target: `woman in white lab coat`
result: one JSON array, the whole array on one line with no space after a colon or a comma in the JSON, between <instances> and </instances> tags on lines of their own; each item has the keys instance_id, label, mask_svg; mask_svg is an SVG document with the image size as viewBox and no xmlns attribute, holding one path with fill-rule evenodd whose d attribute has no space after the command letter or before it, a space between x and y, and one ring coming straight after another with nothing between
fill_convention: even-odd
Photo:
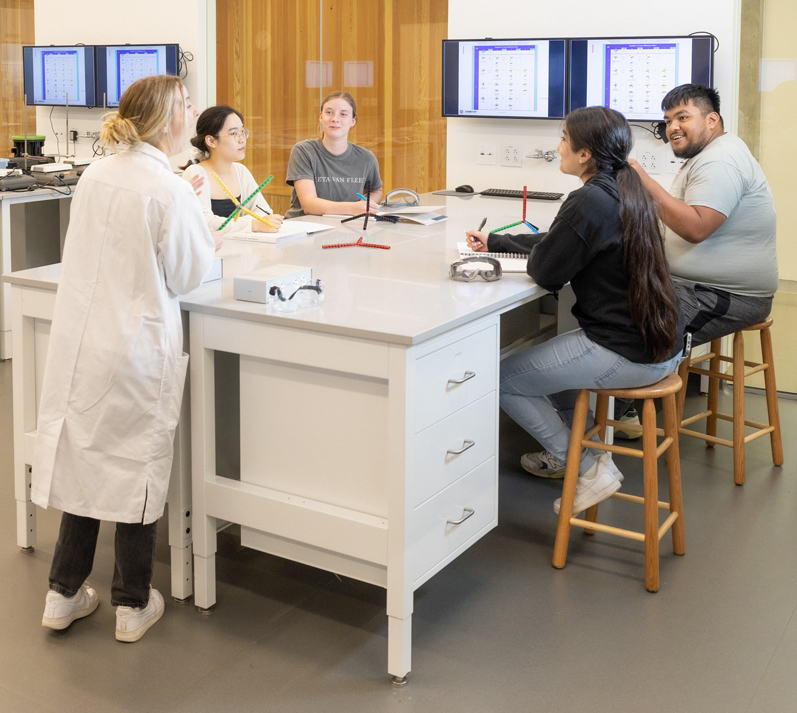
<instances>
[{"instance_id":1,"label":"woman in white lab coat","mask_svg":"<svg viewBox=\"0 0 797 713\"><path fill-rule=\"evenodd\" d=\"M53 506L64 511L51 571L42 625L60 630L97 609L98 595L85 581L92 567L100 519L117 522L111 603L117 607L116 639L137 641L163 614L163 598L150 586L154 561L156 521L163 513L173 453L172 441L179 414L188 357L183 354L179 296L197 287L212 264L216 247L190 185L171 172L168 157L184 151L197 114L179 77L161 76L137 80L122 96L118 111L105 118L101 140L119 152L90 166L81 177L72 203L42 389L33 462L32 501L43 507Z\"/></svg>"}]
</instances>

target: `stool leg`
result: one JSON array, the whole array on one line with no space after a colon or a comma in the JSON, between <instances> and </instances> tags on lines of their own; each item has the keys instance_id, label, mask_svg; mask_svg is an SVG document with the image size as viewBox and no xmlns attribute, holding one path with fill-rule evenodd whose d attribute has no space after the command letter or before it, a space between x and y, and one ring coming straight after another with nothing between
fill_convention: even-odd
<instances>
[{"instance_id":1,"label":"stool leg","mask_svg":"<svg viewBox=\"0 0 797 713\"><path fill-rule=\"evenodd\" d=\"M707 405L710 414L707 419L706 426L706 435L717 436L717 419L716 414L718 410L718 399L720 380L718 377L709 376L709 387ZM715 356L709 361L709 370L715 372L719 372L721 368L722 363L720 359L721 349L721 340L718 339L711 342L710 349ZM706 446L710 448L714 447L713 443L707 442Z\"/></svg>"},{"instance_id":2,"label":"stool leg","mask_svg":"<svg viewBox=\"0 0 797 713\"><path fill-rule=\"evenodd\" d=\"M606 440L606 421L608 417L608 407L609 397L602 394L596 394L595 424L601 426L597 434L604 443Z\"/></svg>"},{"instance_id":3,"label":"stool leg","mask_svg":"<svg viewBox=\"0 0 797 713\"><path fill-rule=\"evenodd\" d=\"M774 365L774 359L770 328L764 328L760 333L762 357L768 368L764 371L765 387L769 425L775 428L770 435L773 464L780 466L784 462L782 444L778 401Z\"/></svg>"},{"instance_id":4,"label":"stool leg","mask_svg":"<svg viewBox=\"0 0 797 713\"><path fill-rule=\"evenodd\" d=\"M685 555L685 540L679 451L678 428L679 421L677 416L676 395L671 395L663 398L663 406L665 422L664 431L666 436L673 437L673 442L666 452L666 461L667 465L670 511L678 513L678 518L673 524L671 531L673 544L673 552L677 555Z\"/></svg>"},{"instance_id":5,"label":"stool leg","mask_svg":"<svg viewBox=\"0 0 797 713\"><path fill-rule=\"evenodd\" d=\"M569 446L555 542L553 560L553 566L560 569L565 566L570 532L570 520L573 515L573 507L582 447L582 441L584 437L589 400L589 390L583 389L579 392L576 402Z\"/></svg>"},{"instance_id":6,"label":"stool leg","mask_svg":"<svg viewBox=\"0 0 797 713\"><path fill-rule=\"evenodd\" d=\"M602 427L597 434L604 443L606 440L606 422L608 418L608 412L609 398L601 394L596 394L595 422ZM585 519L590 522L596 522L597 518L599 505L597 504L586 510ZM594 535L596 530L584 528L584 535Z\"/></svg>"},{"instance_id":7,"label":"stool leg","mask_svg":"<svg viewBox=\"0 0 797 713\"><path fill-rule=\"evenodd\" d=\"M653 592L658 591L659 587L658 501L656 423L656 416L655 407L652 399L644 399L643 412L643 447L645 555L646 590Z\"/></svg>"},{"instance_id":8,"label":"stool leg","mask_svg":"<svg viewBox=\"0 0 797 713\"><path fill-rule=\"evenodd\" d=\"M745 411L744 404L744 338L743 331L734 333L733 342L733 446L734 480L737 485L743 485L745 481L745 445L744 441L745 433L744 415Z\"/></svg>"},{"instance_id":9,"label":"stool leg","mask_svg":"<svg viewBox=\"0 0 797 713\"><path fill-rule=\"evenodd\" d=\"M680 426L683 419L683 414L685 405L686 389L688 378L688 373L689 362L691 358L691 353L683 360L678 369L678 374L682 382L682 386L677 395L677 413L678 425Z\"/></svg>"}]
</instances>

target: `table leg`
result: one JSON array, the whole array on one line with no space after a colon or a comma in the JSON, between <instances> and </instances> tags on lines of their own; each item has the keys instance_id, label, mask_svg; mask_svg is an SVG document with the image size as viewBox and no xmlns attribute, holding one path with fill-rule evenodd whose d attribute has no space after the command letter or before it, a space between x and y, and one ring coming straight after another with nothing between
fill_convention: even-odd
<instances>
[{"instance_id":1,"label":"table leg","mask_svg":"<svg viewBox=\"0 0 797 713\"><path fill-rule=\"evenodd\" d=\"M12 317L11 312L11 285L3 281L0 285L0 360L10 359L12 355L11 328ZM11 229L11 207L8 201L0 200L0 275L11 272L11 243L10 239Z\"/></svg>"},{"instance_id":2,"label":"table leg","mask_svg":"<svg viewBox=\"0 0 797 713\"><path fill-rule=\"evenodd\" d=\"M411 669L411 633L412 615L408 614L406 618L400 618L388 615L388 671L392 676L392 684L399 686L406 684L408 673Z\"/></svg>"},{"instance_id":3,"label":"table leg","mask_svg":"<svg viewBox=\"0 0 797 713\"><path fill-rule=\"evenodd\" d=\"M23 316L22 288L15 286L10 292L10 302L4 304L12 313L14 329L17 335L12 373L13 391L13 416L14 472L17 525L17 543L24 551L31 551L36 543L36 507L31 501L31 466L26 462L25 434L36 429L36 403L34 318ZM9 330L13 324L8 323Z\"/></svg>"},{"instance_id":4,"label":"table leg","mask_svg":"<svg viewBox=\"0 0 797 713\"><path fill-rule=\"evenodd\" d=\"M204 348L203 314L192 312L190 316L190 387L192 478L192 509L194 553L194 601L200 611L210 611L216 604L215 554L216 548L216 518L206 516L205 480L216 474L215 439L215 405L214 388L215 376L214 351Z\"/></svg>"}]
</instances>

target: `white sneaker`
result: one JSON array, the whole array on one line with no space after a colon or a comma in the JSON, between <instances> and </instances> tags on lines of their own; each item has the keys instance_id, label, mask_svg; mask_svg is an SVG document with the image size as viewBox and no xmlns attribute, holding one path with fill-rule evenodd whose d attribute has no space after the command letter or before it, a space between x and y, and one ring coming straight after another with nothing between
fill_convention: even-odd
<instances>
[{"instance_id":1,"label":"white sneaker","mask_svg":"<svg viewBox=\"0 0 797 713\"><path fill-rule=\"evenodd\" d=\"M632 409L619 419L625 426L615 427L614 434L615 438L626 440L636 440L642 437L642 426L637 411ZM638 428L630 428L635 426Z\"/></svg>"},{"instance_id":2,"label":"white sneaker","mask_svg":"<svg viewBox=\"0 0 797 713\"><path fill-rule=\"evenodd\" d=\"M135 608L126 606L118 606L116 613L116 639L125 642L135 642L142 638L149 628L153 626L162 616L164 612L164 601L162 596L156 589L151 589L148 603L146 607Z\"/></svg>"},{"instance_id":3,"label":"white sneaker","mask_svg":"<svg viewBox=\"0 0 797 713\"><path fill-rule=\"evenodd\" d=\"M57 630L62 630L68 627L74 620L88 616L95 611L99 603L99 599L97 593L86 581L74 596L70 598L51 590L46 595L44 614L42 620L42 626Z\"/></svg>"},{"instance_id":4,"label":"white sneaker","mask_svg":"<svg viewBox=\"0 0 797 713\"><path fill-rule=\"evenodd\" d=\"M579 513L608 498L621 487L621 482L616 477L606 460L601 457L596 460L595 465L586 473L578 478L573 509L573 515ZM561 498L557 498L554 504L554 512L559 515Z\"/></svg>"},{"instance_id":5,"label":"white sneaker","mask_svg":"<svg viewBox=\"0 0 797 713\"><path fill-rule=\"evenodd\" d=\"M552 479L559 479L564 478L566 464L560 460L548 451L545 450L538 453L528 453L523 455L520 462L523 469L532 474L540 477Z\"/></svg>"},{"instance_id":6,"label":"white sneaker","mask_svg":"<svg viewBox=\"0 0 797 713\"><path fill-rule=\"evenodd\" d=\"M609 452L605 452L595 458L598 460L602 460L605 464L610 472L612 473L616 480L622 482L624 478L623 474L619 470L613 461L612 454Z\"/></svg>"}]
</instances>

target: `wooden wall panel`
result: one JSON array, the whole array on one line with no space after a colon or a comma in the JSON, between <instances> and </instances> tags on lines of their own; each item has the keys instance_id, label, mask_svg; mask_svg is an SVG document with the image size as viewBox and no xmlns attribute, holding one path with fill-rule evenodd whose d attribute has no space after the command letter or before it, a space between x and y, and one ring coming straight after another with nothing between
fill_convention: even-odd
<instances>
[{"instance_id":1,"label":"wooden wall panel","mask_svg":"<svg viewBox=\"0 0 797 713\"><path fill-rule=\"evenodd\" d=\"M24 107L24 85L22 61L22 45L34 44L34 0L0 0L0 156L9 156L12 144L10 136L24 134L24 114L27 111L28 133L35 134L36 126L35 107Z\"/></svg>"},{"instance_id":2,"label":"wooden wall panel","mask_svg":"<svg viewBox=\"0 0 797 713\"><path fill-rule=\"evenodd\" d=\"M447 0L384 0L378 4L368 0L326 0L320 13L318 0L217 0L217 103L228 103L241 111L252 133L245 162L259 181L271 173L276 177L266 190L269 202L277 209L286 210L290 191L284 180L291 147L300 140L318 135L319 97L335 90L349 91L358 103L358 122L349 139L375 152L386 189L409 186L421 192L444 187L446 131L441 112L441 43L447 32ZM346 62L372 62L373 86L345 86ZM320 60L331 69L331 80L323 86L308 86L308 79Z\"/></svg>"}]
</instances>

